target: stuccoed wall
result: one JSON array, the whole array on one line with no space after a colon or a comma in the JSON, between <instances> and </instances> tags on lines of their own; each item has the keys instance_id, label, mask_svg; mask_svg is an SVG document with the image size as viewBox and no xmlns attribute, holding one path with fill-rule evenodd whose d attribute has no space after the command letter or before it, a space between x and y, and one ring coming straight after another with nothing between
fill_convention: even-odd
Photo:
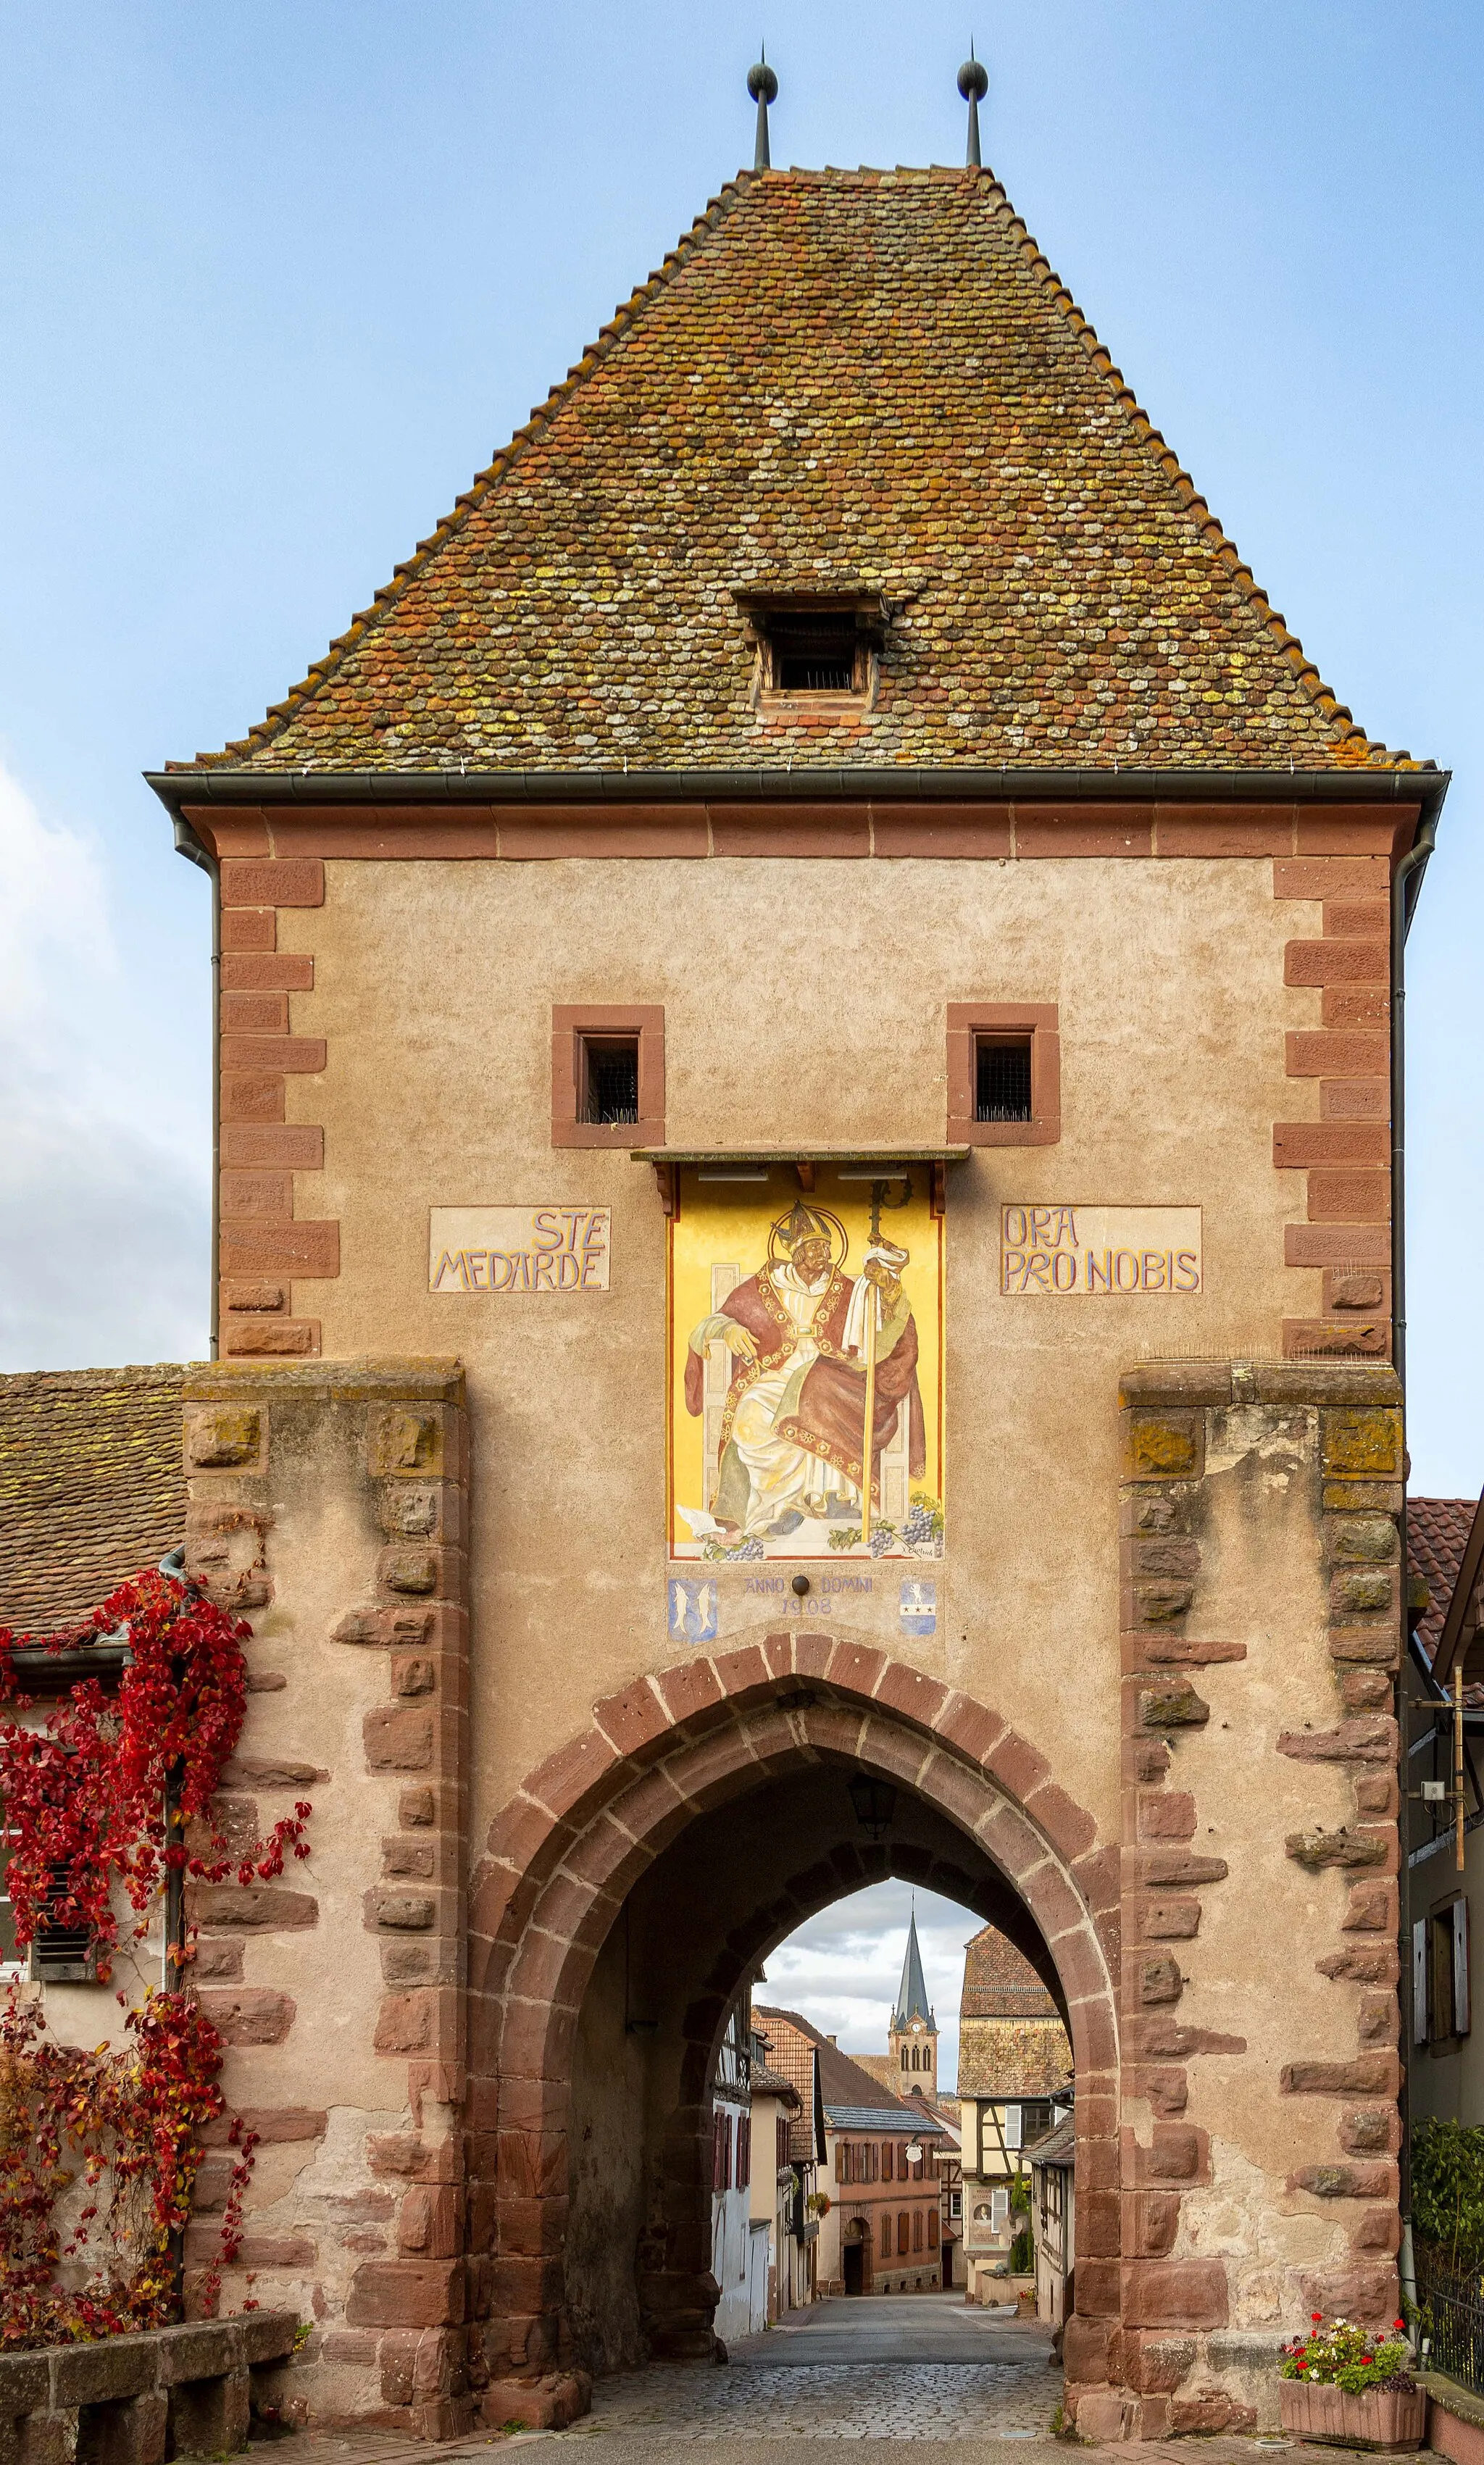
<instances>
[{"instance_id":1,"label":"stuccoed wall","mask_svg":"<svg viewBox=\"0 0 1484 2465\"><path fill-rule=\"evenodd\" d=\"M1119 1367L1147 1351L1279 1353L1283 1311L1318 1309L1320 1271L1284 1268L1284 1222L1302 1206L1292 1179L1273 1169L1274 1121L1318 1110L1315 1083L1285 1076L1285 1030L1318 1024L1319 992L1284 985L1284 947L1320 908L1276 897L1271 859L840 862L761 856L744 861L326 862L322 906L278 910L279 947L313 953L314 990L290 996L296 1034L324 1041L324 1070L287 1079L288 1121L323 1125L325 1170L297 1177L296 1213L340 1220L339 1277L293 1281L294 1313L319 1321L324 1353L454 1352L466 1366L475 1454L488 1471L475 1496L470 1575L480 1647L474 1677L473 1836L574 1722L570 1672L581 1667L587 1703L675 1657L665 1620L665 1223L651 1171L611 1151L552 1148L550 1013L553 1002L662 1003L666 1013L666 1136L669 1145L925 1144L944 1137L946 1003L974 996L1060 1004L1062 1134L1056 1145L982 1149L947 1175L947 1548L937 1638L919 1647L890 1619L890 1649L1005 1707L1102 1821L1116 1821L1116 1436L1109 1402ZM1204 1207L1207 1293L1200 1299L1049 1301L998 1295L999 1207L1017 1199ZM428 1293L429 1206L548 1200L612 1207L612 1287L607 1296L506 1298ZM767 1628L742 1591L746 1568L723 1568L722 1637ZM1063 1718L1069 1683L1102 1720Z\"/></svg>"}]
</instances>

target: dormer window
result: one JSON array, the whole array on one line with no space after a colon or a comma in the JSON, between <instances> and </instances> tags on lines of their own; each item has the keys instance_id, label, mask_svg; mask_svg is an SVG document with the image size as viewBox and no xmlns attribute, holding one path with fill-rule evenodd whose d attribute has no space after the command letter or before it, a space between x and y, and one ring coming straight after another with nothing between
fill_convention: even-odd
<instances>
[{"instance_id":1,"label":"dormer window","mask_svg":"<svg viewBox=\"0 0 1484 2465\"><path fill-rule=\"evenodd\" d=\"M738 603L757 653L756 701L762 711L831 712L851 707L868 709L874 700L886 611L878 593L806 594L780 592L738 592Z\"/></svg>"},{"instance_id":2,"label":"dormer window","mask_svg":"<svg viewBox=\"0 0 1484 2465\"><path fill-rule=\"evenodd\" d=\"M774 689L784 694L815 693L851 693L862 690L867 645L857 635L853 626L837 620L780 617L768 630L767 640Z\"/></svg>"}]
</instances>

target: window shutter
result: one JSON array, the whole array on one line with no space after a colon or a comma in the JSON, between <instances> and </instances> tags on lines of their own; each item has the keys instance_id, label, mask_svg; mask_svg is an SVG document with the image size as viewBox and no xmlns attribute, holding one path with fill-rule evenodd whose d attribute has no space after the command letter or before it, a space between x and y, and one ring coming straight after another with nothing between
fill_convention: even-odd
<instances>
[{"instance_id":1,"label":"window shutter","mask_svg":"<svg viewBox=\"0 0 1484 2465\"><path fill-rule=\"evenodd\" d=\"M738 2123L737 2159L736 2182L739 2188L746 2188L750 2184L750 2153L751 2126L750 2117L742 2117Z\"/></svg>"},{"instance_id":2,"label":"window shutter","mask_svg":"<svg viewBox=\"0 0 1484 2465\"><path fill-rule=\"evenodd\" d=\"M991 2230L996 2232L1003 2232L1008 2216L1008 2190L1004 2188L997 2188L991 2191L990 2208Z\"/></svg>"},{"instance_id":3,"label":"window shutter","mask_svg":"<svg viewBox=\"0 0 1484 2465\"><path fill-rule=\"evenodd\" d=\"M937 2247L939 2240L939 2215L937 2210L929 2211L927 2222L927 2235L929 2248Z\"/></svg>"},{"instance_id":4,"label":"window shutter","mask_svg":"<svg viewBox=\"0 0 1484 2465\"><path fill-rule=\"evenodd\" d=\"M1469 1904L1466 1898L1461 1897L1453 1902L1451 1912L1453 2030L1460 2036L1469 2033L1471 2025L1471 1998Z\"/></svg>"},{"instance_id":5,"label":"window shutter","mask_svg":"<svg viewBox=\"0 0 1484 2465\"><path fill-rule=\"evenodd\" d=\"M1429 1991L1428 1920L1420 1919L1414 1922L1412 1929L1412 1971L1413 2042L1419 2046L1429 2043Z\"/></svg>"}]
</instances>

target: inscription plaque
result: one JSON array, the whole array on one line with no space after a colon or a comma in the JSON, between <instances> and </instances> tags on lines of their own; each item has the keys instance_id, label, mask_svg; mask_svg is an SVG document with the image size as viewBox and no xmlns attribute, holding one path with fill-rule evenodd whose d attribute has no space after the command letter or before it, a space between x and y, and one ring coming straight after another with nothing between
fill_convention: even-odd
<instances>
[{"instance_id":1,"label":"inscription plaque","mask_svg":"<svg viewBox=\"0 0 1484 2465\"><path fill-rule=\"evenodd\" d=\"M1058 1204L1008 1204L1002 1207L1000 1291L1005 1295L1119 1297L1189 1295L1202 1291L1202 1210L1198 1207L1120 1208Z\"/></svg>"},{"instance_id":2,"label":"inscription plaque","mask_svg":"<svg viewBox=\"0 0 1484 2465\"><path fill-rule=\"evenodd\" d=\"M609 1283L610 1209L557 1205L544 1207L434 1208L430 1210L430 1290L438 1293L553 1294L607 1291Z\"/></svg>"}]
</instances>

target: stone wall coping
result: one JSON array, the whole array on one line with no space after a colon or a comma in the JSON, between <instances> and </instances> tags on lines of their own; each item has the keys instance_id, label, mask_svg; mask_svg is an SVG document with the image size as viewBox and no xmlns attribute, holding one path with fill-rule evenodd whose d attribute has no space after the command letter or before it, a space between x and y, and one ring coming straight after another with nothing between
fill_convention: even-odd
<instances>
[{"instance_id":1,"label":"stone wall coping","mask_svg":"<svg viewBox=\"0 0 1484 2465\"><path fill-rule=\"evenodd\" d=\"M1340 1407L1394 1407L1401 1403L1400 1382L1390 1366L1358 1361L1272 1359L1147 1362L1126 1366L1119 1374L1119 1402L1125 1406L1150 1405L1162 1407L1226 1406L1236 1404L1305 1404Z\"/></svg>"},{"instance_id":2,"label":"stone wall coping","mask_svg":"<svg viewBox=\"0 0 1484 2465\"><path fill-rule=\"evenodd\" d=\"M1477 2429L1484 2430L1484 2397L1440 2371L1429 2369L1418 2369L1415 2376L1433 2403L1456 2418Z\"/></svg>"},{"instance_id":3,"label":"stone wall coping","mask_svg":"<svg viewBox=\"0 0 1484 2465\"><path fill-rule=\"evenodd\" d=\"M335 1399L361 1401L463 1403L464 1372L462 1362L453 1356L404 1357L378 1355L324 1360L241 1359L189 1365L186 1370L182 1391L184 1403L233 1402L257 1387Z\"/></svg>"},{"instance_id":4,"label":"stone wall coping","mask_svg":"<svg viewBox=\"0 0 1484 2465\"><path fill-rule=\"evenodd\" d=\"M218 2379L259 2364L285 2359L292 2353L299 2321L292 2311L260 2311L218 2321L191 2322L43 2348L0 2353L0 2419L12 2421L29 2413L119 2401L197 2381Z\"/></svg>"}]
</instances>

